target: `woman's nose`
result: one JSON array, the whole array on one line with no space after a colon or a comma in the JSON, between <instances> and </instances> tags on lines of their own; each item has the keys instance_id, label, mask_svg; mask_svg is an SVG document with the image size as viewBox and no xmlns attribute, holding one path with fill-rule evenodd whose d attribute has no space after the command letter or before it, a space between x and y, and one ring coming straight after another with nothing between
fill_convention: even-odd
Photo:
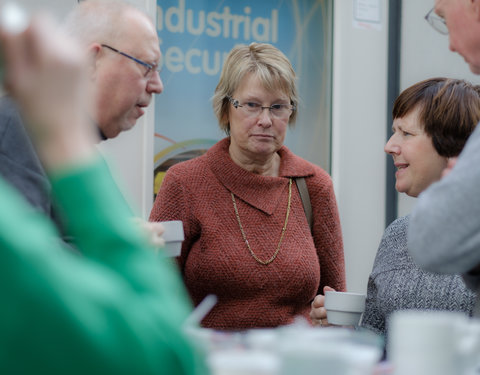
<instances>
[{"instance_id":1,"label":"woman's nose","mask_svg":"<svg viewBox=\"0 0 480 375\"><path fill-rule=\"evenodd\" d=\"M261 112L259 115L259 124L260 124L265 127L268 127L272 125L272 115L270 109L266 107L263 107Z\"/></svg>"},{"instance_id":2,"label":"woman's nose","mask_svg":"<svg viewBox=\"0 0 480 375\"><path fill-rule=\"evenodd\" d=\"M389 154L399 154L400 150L400 148L396 139L395 134L393 134L389 139L385 145L384 147L384 151Z\"/></svg>"}]
</instances>

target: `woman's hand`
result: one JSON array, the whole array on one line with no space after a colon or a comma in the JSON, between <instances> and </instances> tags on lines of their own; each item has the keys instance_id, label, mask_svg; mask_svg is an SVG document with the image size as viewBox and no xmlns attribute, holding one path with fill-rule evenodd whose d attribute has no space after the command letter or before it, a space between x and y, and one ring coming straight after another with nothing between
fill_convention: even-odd
<instances>
[{"instance_id":1,"label":"woman's hand","mask_svg":"<svg viewBox=\"0 0 480 375\"><path fill-rule=\"evenodd\" d=\"M327 312L324 306L325 300L325 296L319 293L312 302L311 307L310 317L314 325L324 326L328 326ZM323 289L324 295L326 291L334 291L336 290L328 286L325 286Z\"/></svg>"}]
</instances>

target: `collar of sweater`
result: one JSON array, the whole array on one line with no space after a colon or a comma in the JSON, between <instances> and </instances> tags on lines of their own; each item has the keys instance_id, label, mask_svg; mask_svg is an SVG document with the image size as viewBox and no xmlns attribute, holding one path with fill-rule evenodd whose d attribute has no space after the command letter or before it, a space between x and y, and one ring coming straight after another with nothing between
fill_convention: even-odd
<instances>
[{"instance_id":1,"label":"collar of sweater","mask_svg":"<svg viewBox=\"0 0 480 375\"><path fill-rule=\"evenodd\" d=\"M313 165L301 158L295 155L284 145L278 152L281 158L279 177L263 176L248 171L242 168L233 162L229 154L228 150L230 143L230 138L225 138L209 149L206 155L209 166L213 173L223 186L240 199L270 215L273 213L278 205L285 201L285 191L288 184L289 178L304 177L312 176L315 172Z\"/></svg>"}]
</instances>

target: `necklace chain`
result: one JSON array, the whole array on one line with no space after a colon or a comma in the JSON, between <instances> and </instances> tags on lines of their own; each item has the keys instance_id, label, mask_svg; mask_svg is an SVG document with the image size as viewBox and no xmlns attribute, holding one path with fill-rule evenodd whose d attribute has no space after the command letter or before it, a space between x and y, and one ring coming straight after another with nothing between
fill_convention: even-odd
<instances>
[{"instance_id":1,"label":"necklace chain","mask_svg":"<svg viewBox=\"0 0 480 375\"><path fill-rule=\"evenodd\" d=\"M243 239L250 253L255 260L261 264L266 265L270 264L274 261L278 254L283 240L287 225L291 206L292 177L289 180L288 201L286 214L284 224L282 229L280 238L276 249L274 253L270 259L266 260L261 260L253 251L250 246L243 228L238 211L234 194L231 191L231 196L237 220Z\"/></svg>"}]
</instances>

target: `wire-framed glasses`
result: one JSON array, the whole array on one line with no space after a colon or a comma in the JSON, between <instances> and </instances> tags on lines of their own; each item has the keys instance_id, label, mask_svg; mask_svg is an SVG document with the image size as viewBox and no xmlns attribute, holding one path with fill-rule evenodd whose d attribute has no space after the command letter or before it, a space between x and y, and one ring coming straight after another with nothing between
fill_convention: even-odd
<instances>
[{"instance_id":1,"label":"wire-framed glasses","mask_svg":"<svg viewBox=\"0 0 480 375\"><path fill-rule=\"evenodd\" d=\"M436 31L444 35L448 35L449 33L446 22L444 18L435 13L435 8L432 8L426 15L424 18Z\"/></svg>"},{"instance_id":2,"label":"wire-framed glasses","mask_svg":"<svg viewBox=\"0 0 480 375\"><path fill-rule=\"evenodd\" d=\"M260 116L264 109L268 109L273 118L281 119L288 118L296 108L294 105L288 104L273 104L269 106L263 106L259 103L249 101L241 103L236 99L232 98L231 96L226 97L235 109L239 109L240 108L247 116L252 117L256 117Z\"/></svg>"},{"instance_id":3,"label":"wire-framed glasses","mask_svg":"<svg viewBox=\"0 0 480 375\"><path fill-rule=\"evenodd\" d=\"M144 77L149 78L151 78L156 71L160 71L157 64L151 64L139 59L117 49L105 44L101 44L101 46L111 50L125 57L130 59L146 68L145 72Z\"/></svg>"}]
</instances>

